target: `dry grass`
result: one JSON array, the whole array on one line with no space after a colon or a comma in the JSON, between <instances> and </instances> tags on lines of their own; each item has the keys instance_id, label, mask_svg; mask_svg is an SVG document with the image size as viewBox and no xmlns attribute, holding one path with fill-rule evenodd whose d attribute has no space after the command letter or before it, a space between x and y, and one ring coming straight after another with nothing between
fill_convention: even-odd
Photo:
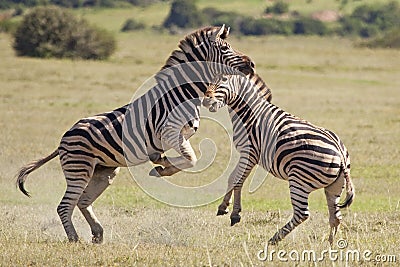
<instances>
[{"instance_id":1,"label":"dry grass","mask_svg":"<svg viewBox=\"0 0 400 267\"><path fill-rule=\"evenodd\" d=\"M265 243L278 226L282 225L290 215L288 211L258 212L246 211L243 221L235 227L228 226L228 217L215 218L214 207L183 210L166 206L161 209L150 204L144 206L139 205L128 209L115 207L101 207L98 213L100 220L105 221L106 243L101 246L89 244L88 228L82 217L76 214L74 220L84 240L77 244L70 244L66 242L58 219L51 205L2 206L0 211L3 215L0 220L0 248L2 252L0 259L1 265L42 266L147 266L155 265L164 266L243 266L258 265L272 261L261 262L257 257L257 253L265 248ZM332 249L340 251L356 250L363 252L370 249L373 253L371 259L378 255L398 255L399 241L396 237L399 227L399 212L388 213L383 217L380 213L372 212L368 213L346 213L346 227L341 230L337 237L348 241L347 249L339 250L335 245ZM324 249L329 249L325 213L316 212L310 220L292 233L286 240L276 247L269 247L269 252L273 249L277 250L293 251L314 250L318 258ZM348 265L353 266L360 264L364 266L375 264L364 261L358 262L351 259ZM333 264L327 257L317 265L329 266ZM275 255L274 266L287 266L278 260ZM297 262L300 266L313 265L312 261ZM335 262L339 266L345 266L346 262L339 260Z\"/></svg>"}]
</instances>

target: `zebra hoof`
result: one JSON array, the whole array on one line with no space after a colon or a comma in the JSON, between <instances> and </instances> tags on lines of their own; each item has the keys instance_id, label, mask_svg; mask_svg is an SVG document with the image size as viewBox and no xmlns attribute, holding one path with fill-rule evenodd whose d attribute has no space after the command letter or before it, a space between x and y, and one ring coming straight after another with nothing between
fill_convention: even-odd
<instances>
[{"instance_id":1,"label":"zebra hoof","mask_svg":"<svg viewBox=\"0 0 400 267\"><path fill-rule=\"evenodd\" d=\"M92 236L92 243L95 244L102 244L103 242L103 236Z\"/></svg>"},{"instance_id":2,"label":"zebra hoof","mask_svg":"<svg viewBox=\"0 0 400 267\"><path fill-rule=\"evenodd\" d=\"M238 216L231 216L231 226L236 225L234 224L239 223L241 218L240 215L236 215Z\"/></svg>"},{"instance_id":3,"label":"zebra hoof","mask_svg":"<svg viewBox=\"0 0 400 267\"><path fill-rule=\"evenodd\" d=\"M275 234L268 242L269 245L277 245L279 241L281 241L283 239L279 234L279 232Z\"/></svg>"},{"instance_id":4,"label":"zebra hoof","mask_svg":"<svg viewBox=\"0 0 400 267\"><path fill-rule=\"evenodd\" d=\"M161 169L158 167L153 168L149 173L149 176L159 177L163 176L158 172L158 169Z\"/></svg>"},{"instance_id":5,"label":"zebra hoof","mask_svg":"<svg viewBox=\"0 0 400 267\"><path fill-rule=\"evenodd\" d=\"M230 211L226 210L219 210L218 208L217 215L218 216L225 215Z\"/></svg>"},{"instance_id":6,"label":"zebra hoof","mask_svg":"<svg viewBox=\"0 0 400 267\"><path fill-rule=\"evenodd\" d=\"M73 243L78 243L79 241L79 237L77 236L73 236L75 237L68 237L68 242Z\"/></svg>"},{"instance_id":7,"label":"zebra hoof","mask_svg":"<svg viewBox=\"0 0 400 267\"><path fill-rule=\"evenodd\" d=\"M150 161L155 162L156 162L162 158L161 154L159 153L154 153L150 155L149 156Z\"/></svg>"},{"instance_id":8,"label":"zebra hoof","mask_svg":"<svg viewBox=\"0 0 400 267\"><path fill-rule=\"evenodd\" d=\"M272 237L268 242L268 245L277 245L278 241L273 239Z\"/></svg>"}]
</instances>

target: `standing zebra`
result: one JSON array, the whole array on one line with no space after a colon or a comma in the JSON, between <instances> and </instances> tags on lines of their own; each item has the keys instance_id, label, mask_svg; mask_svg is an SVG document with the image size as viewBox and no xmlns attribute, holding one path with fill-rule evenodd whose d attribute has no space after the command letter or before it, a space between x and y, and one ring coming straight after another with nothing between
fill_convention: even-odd
<instances>
[{"instance_id":1,"label":"standing zebra","mask_svg":"<svg viewBox=\"0 0 400 267\"><path fill-rule=\"evenodd\" d=\"M24 187L24 182L29 174L56 156L60 157L61 166L67 182L66 192L59 205L57 211L69 240L78 241L78 236L71 219L74 208L78 206L91 228L93 243L101 243L103 239L103 228L93 212L92 204L111 183L116 175L120 167L135 166L150 160L165 167L154 168L149 174L160 176L171 175L182 169L192 167L196 162L196 155L187 139L194 133L198 126L201 102L198 98L203 97L207 84L211 79L211 73L204 67L212 63L218 63L248 73L254 73L254 63L246 56L234 50L226 41L230 28L223 27L208 27L198 30L184 38L179 44L180 49L173 51L163 67L155 76L157 84L143 95L129 104L109 112L79 120L74 126L63 135L59 147L48 156L32 162L23 167L18 173L17 184L19 188L25 195L30 196ZM181 157L171 158L161 157L161 153L171 148L175 149ZM199 62L207 62L207 64L196 64ZM193 63L184 66L183 63Z\"/></svg>"},{"instance_id":2,"label":"standing zebra","mask_svg":"<svg viewBox=\"0 0 400 267\"><path fill-rule=\"evenodd\" d=\"M217 215L223 215L227 213L227 207L233 191L234 195L234 206L230 217L232 225L240 221L241 203L241 191L243 183L255 165L260 165L275 176L289 182L291 200L294 211L292 219L284 226L269 240L269 244L275 244L281 240L295 228L309 217L308 202L308 197L311 192L320 188L324 188L329 211L330 234L329 241L332 245L334 236L342 218L340 208L348 207L354 199L354 188L350 178L350 159L347 149L336 134L323 128L315 126L284 111L271 103L264 97L260 97L260 92L251 81L242 75L218 75L207 89L203 103L213 113L224 105L228 105L234 132L233 141L240 154L239 162L229 178L227 192L222 202L219 206ZM346 183L347 195L343 204L339 204L339 198Z\"/></svg>"}]
</instances>

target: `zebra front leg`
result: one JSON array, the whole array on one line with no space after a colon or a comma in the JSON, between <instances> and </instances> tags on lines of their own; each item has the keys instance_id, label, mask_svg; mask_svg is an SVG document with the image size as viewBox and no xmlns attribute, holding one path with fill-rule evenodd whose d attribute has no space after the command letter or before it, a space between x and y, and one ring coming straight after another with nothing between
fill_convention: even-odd
<instances>
[{"instance_id":1,"label":"zebra front leg","mask_svg":"<svg viewBox=\"0 0 400 267\"><path fill-rule=\"evenodd\" d=\"M292 180L289 180L289 184L291 200L294 212L293 216L289 222L275 233L273 237L267 242L271 245L276 245L280 241L286 237L290 232L303 222L308 219L309 215L308 202L308 197L311 190L297 183Z\"/></svg>"},{"instance_id":2,"label":"zebra front leg","mask_svg":"<svg viewBox=\"0 0 400 267\"><path fill-rule=\"evenodd\" d=\"M231 222L231 226L235 225L235 224L240 222L241 218L240 213L242 211L241 202L241 191L244 183L246 179L249 175L256 163L250 161L247 154L243 154L239 160L239 162L233 173L233 191L234 197L233 204L233 208L232 212L230 216Z\"/></svg>"},{"instance_id":3,"label":"zebra front leg","mask_svg":"<svg viewBox=\"0 0 400 267\"><path fill-rule=\"evenodd\" d=\"M228 208L230 200L232 195L232 191L231 186L228 186L228 190L224 197L222 202L218 207L217 216L219 216L227 214L229 212Z\"/></svg>"},{"instance_id":4,"label":"zebra front leg","mask_svg":"<svg viewBox=\"0 0 400 267\"><path fill-rule=\"evenodd\" d=\"M342 217L340 210L338 206L341 194L344 188L345 181L344 180L344 175L341 173L339 177L331 184L324 189L328 207L329 215L330 232L328 240L332 247L334 236L335 236L341 221Z\"/></svg>"},{"instance_id":5,"label":"zebra front leg","mask_svg":"<svg viewBox=\"0 0 400 267\"><path fill-rule=\"evenodd\" d=\"M112 182L119 170L119 168L111 168L99 166L96 166L93 176L88 185L85 189L77 204L80 210L89 224L91 229L92 235L92 242L98 244L103 243L103 228L95 215L93 211L92 203L97 199Z\"/></svg>"},{"instance_id":6,"label":"zebra front leg","mask_svg":"<svg viewBox=\"0 0 400 267\"><path fill-rule=\"evenodd\" d=\"M231 222L231 226L235 225L235 224L240 222L241 218L240 214L241 210L241 192L243 183L239 186L235 186L234 191L234 203L233 210L230 216Z\"/></svg>"},{"instance_id":7,"label":"zebra front leg","mask_svg":"<svg viewBox=\"0 0 400 267\"><path fill-rule=\"evenodd\" d=\"M157 166L152 169L149 173L150 176L160 177L163 176L167 176L171 175L180 171L180 169L176 168L170 168L166 170L163 168L171 167L172 165L171 163L166 156L164 156L160 153L154 153L149 156L149 159L155 164L161 165L162 166Z\"/></svg>"},{"instance_id":8,"label":"zebra front leg","mask_svg":"<svg viewBox=\"0 0 400 267\"><path fill-rule=\"evenodd\" d=\"M155 164L161 165L162 166L158 166L151 170L150 175L153 176L168 176L180 171L182 169L176 168L174 168L164 169L178 164L180 164L180 162L184 162L186 159L183 157L170 157L164 156L160 153L155 153L151 155L150 154L149 159Z\"/></svg>"},{"instance_id":9,"label":"zebra front leg","mask_svg":"<svg viewBox=\"0 0 400 267\"><path fill-rule=\"evenodd\" d=\"M171 166L171 163L166 156L165 156L160 153L154 153L150 155L149 154L149 159L155 164L156 164L160 165L164 167L168 167Z\"/></svg>"},{"instance_id":10,"label":"zebra front leg","mask_svg":"<svg viewBox=\"0 0 400 267\"><path fill-rule=\"evenodd\" d=\"M233 209L230 216L231 222L231 226L235 225L236 223L240 222L241 217L239 213L241 212L241 192L243 184L246 179L250 173L255 164L254 162L249 161L249 157L247 153L242 153L238 163L233 171L230 175L228 181L228 188L223 200L221 204L219 205L217 215L223 215L228 213L227 209L233 190L234 196Z\"/></svg>"},{"instance_id":11,"label":"zebra front leg","mask_svg":"<svg viewBox=\"0 0 400 267\"><path fill-rule=\"evenodd\" d=\"M229 175L227 191L221 203L218 207L217 216L219 216L227 214L229 212L228 207L230 203L233 191L235 175L234 177L235 170L234 172L232 172L230 176Z\"/></svg>"},{"instance_id":12,"label":"zebra front leg","mask_svg":"<svg viewBox=\"0 0 400 267\"><path fill-rule=\"evenodd\" d=\"M170 163L165 165L168 166L164 168L160 166L158 166L152 169L149 174L151 176L161 177L162 176L170 176L184 169L194 167L197 161L197 158L191 145L189 141L182 136L178 139L181 141L178 147L172 147L182 156L176 157L170 157L172 158L165 157L164 161Z\"/></svg>"},{"instance_id":13,"label":"zebra front leg","mask_svg":"<svg viewBox=\"0 0 400 267\"><path fill-rule=\"evenodd\" d=\"M166 161L168 161L171 163L168 165L164 165L168 167L166 167L158 166L152 169L149 174L151 176L161 177L164 176L171 176L176 173L182 171L180 170L190 168L194 166L195 166L197 159L195 155L194 155L189 158L187 157L175 157L166 159Z\"/></svg>"}]
</instances>

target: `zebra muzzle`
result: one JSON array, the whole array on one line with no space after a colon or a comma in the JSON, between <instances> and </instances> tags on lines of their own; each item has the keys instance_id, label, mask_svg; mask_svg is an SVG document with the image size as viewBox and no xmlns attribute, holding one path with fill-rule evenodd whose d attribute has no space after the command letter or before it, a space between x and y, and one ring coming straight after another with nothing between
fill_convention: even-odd
<instances>
[{"instance_id":1,"label":"zebra muzzle","mask_svg":"<svg viewBox=\"0 0 400 267\"><path fill-rule=\"evenodd\" d=\"M213 102L212 98L208 97L204 97L203 102L202 100L202 105L207 108L211 108L210 107L214 101Z\"/></svg>"},{"instance_id":2,"label":"zebra muzzle","mask_svg":"<svg viewBox=\"0 0 400 267\"><path fill-rule=\"evenodd\" d=\"M218 102L213 103L209 108L209 111L212 112L217 112L217 111L219 107Z\"/></svg>"}]
</instances>

